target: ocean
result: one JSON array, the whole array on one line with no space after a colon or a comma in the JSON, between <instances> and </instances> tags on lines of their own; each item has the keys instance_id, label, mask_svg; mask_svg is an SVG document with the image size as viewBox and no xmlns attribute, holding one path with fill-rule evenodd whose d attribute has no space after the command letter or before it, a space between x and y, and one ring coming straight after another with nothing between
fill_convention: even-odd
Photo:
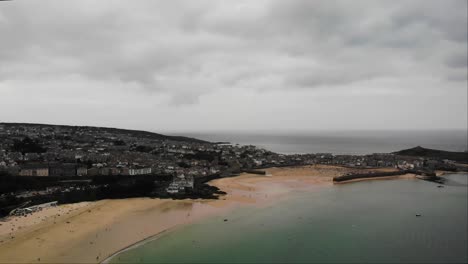
<instances>
[{"instance_id":1,"label":"ocean","mask_svg":"<svg viewBox=\"0 0 468 264\"><path fill-rule=\"evenodd\" d=\"M110 263L467 263L468 235L468 178L466 174L452 174L447 176L448 182L444 188L438 188L435 183L414 179L401 179L377 181L366 181L349 184L329 186L317 186L312 190L304 192L296 192L286 199L265 207L242 207L223 215L207 219L169 232L156 239L124 252L113 258Z\"/></svg>"},{"instance_id":2,"label":"ocean","mask_svg":"<svg viewBox=\"0 0 468 264\"><path fill-rule=\"evenodd\" d=\"M453 151L464 151L468 150L468 132L461 130L434 130L430 131L348 131L308 132L269 133L251 132L221 132L199 133L174 133L180 135L193 137L212 142L221 142L226 141L234 144L249 145L253 145L267 149L275 152L284 154L305 153L317 153L350 154L359 155L377 153L388 153L418 146L429 148Z\"/></svg>"}]
</instances>

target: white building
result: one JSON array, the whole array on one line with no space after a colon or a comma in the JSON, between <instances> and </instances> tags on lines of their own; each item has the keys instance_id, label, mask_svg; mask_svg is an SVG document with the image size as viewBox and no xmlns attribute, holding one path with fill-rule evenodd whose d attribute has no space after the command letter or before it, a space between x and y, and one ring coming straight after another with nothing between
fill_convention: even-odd
<instances>
[{"instance_id":1,"label":"white building","mask_svg":"<svg viewBox=\"0 0 468 264\"><path fill-rule=\"evenodd\" d=\"M191 176L187 176L183 177L178 177L174 178L173 182L170 183L170 184L166 190L169 194L174 194L185 191L185 188L189 188L193 189L194 185L194 178Z\"/></svg>"},{"instance_id":2,"label":"white building","mask_svg":"<svg viewBox=\"0 0 468 264\"><path fill-rule=\"evenodd\" d=\"M146 168L130 168L129 171L129 175L142 175L151 174L152 172L152 168L150 167Z\"/></svg>"}]
</instances>

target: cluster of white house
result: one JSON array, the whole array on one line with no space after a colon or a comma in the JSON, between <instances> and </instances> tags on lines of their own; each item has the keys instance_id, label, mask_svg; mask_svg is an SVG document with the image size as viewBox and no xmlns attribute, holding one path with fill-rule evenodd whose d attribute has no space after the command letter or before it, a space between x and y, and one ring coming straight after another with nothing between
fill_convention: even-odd
<instances>
[{"instance_id":1,"label":"cluster of white house","mask_svg":"<svg viewBox=\"0 0 468 264\"><path fill-rule=\"evenodd\" d=\"M176 177L175 177L168 187L167 186L166 191L170 194L184 193L187 188L192 189L194 188L194 180L193 176L187 175L180 175Z\"/></svg>"}]
</instances>

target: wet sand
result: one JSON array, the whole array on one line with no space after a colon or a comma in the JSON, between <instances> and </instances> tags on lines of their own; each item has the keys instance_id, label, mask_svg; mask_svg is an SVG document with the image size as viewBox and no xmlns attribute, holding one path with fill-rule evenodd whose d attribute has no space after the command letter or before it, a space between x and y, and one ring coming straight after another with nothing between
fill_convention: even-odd
<instances>
[{"instance_id":1,"label":"wet sand","mask_svg":"<svg viewBox=\"0 0 468 264\"><path fill-rule=\"evenodd\" d=\"M287 198L288 193L298 191L312 191L316 188L333 185L332 177L351 172L362 172L366 170L320 165L276 168L266 169L268 175L244 174L236 177L217 179L209 183L228 193L217 200L179 200L140 198L88 202L49 208L25 217L11 217L0 223L0 263L96 263L101 262L116 252L134 244L181 225L191 223L214 214L220 215L238 206L264 206L281 199Z\"/></svg>"}]
</instances>

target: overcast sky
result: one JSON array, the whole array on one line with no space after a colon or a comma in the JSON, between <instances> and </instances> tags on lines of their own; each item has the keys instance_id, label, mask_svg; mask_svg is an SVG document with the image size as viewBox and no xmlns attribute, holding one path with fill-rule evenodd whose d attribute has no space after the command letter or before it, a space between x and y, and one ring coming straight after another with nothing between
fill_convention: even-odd
<instances>
[{"instance_id":1,"label":"overcast sky","mask_svg":"<svg viewBox=\"0 0 468 264\"><path fill-rule=\"evenodd\" d=\"M439 129L450 128L467 129L467 0L449 1L394 1L226 0L211 1L197 0L177 1L81 0L77 1L15 0L0 3L0 122L23 122L107 126L163 131L258 130L411 129Z\"/></svg>"}]
</instances>

